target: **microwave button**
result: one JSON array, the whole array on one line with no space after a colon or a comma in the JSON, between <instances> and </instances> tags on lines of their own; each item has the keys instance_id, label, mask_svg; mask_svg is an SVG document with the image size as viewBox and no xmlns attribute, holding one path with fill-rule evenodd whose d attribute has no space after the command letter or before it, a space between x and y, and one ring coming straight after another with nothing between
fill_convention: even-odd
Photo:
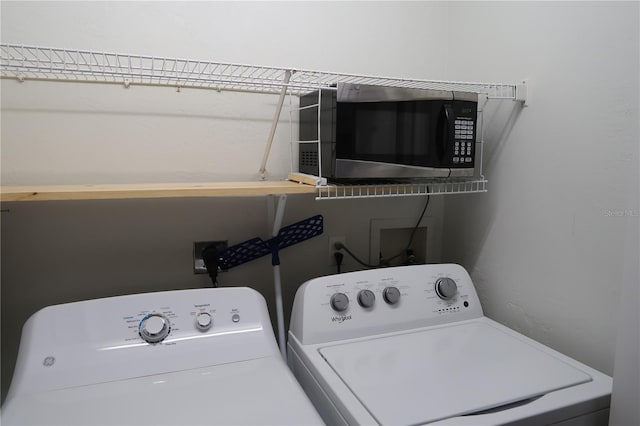
<instances>
[{"instance_id":1,"label":"microwave button","mask_svg":"<svg viewBox=\"0 0 640 426\"><path fill-rule=\"evenodd\" d=\"M459 153L460 153L458 149L455 149L454 151L454 155L459 155ZM463 152L464 154L464 151Z\"/></svg>"},{"instance_id":2,"label":"microwave button","mask_svg":"<svg viewBox=\"0 0 640 426\"><path fill-rule=\"evenodd\" d=\"M460 162L460 161L459 157L453 157L453 163L457 163L456 164Z\"/></svg>"},{"instance_id":3,"label":"microwave button","mask_svg":"<svg viewBox=\"0 0 640 426\"><path fill-rule=\"evenodd\" d=\"M470 163L472 162L472 158L470 157L465 157L465 159L464 159L466 163Z\"/></svg>"},{"instance_id":4,"label":"microwave button","mask_svg":"<svg viewBox=\"0 0 640 426\"><path fill-rule=\"evenodd\" d=\"M457 150L458 147L459 149L460 143L457 139L454 144L454 146Z\"/></svg>"}]
</instances>

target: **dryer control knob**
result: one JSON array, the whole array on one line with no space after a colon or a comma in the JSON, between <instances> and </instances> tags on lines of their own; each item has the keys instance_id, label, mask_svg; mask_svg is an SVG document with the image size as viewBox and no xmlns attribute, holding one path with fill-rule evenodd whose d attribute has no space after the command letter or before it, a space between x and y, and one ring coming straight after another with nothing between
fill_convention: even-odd
<instances>
[{"instance_id":1,"label":"dryer control knob","mask_svg":"<svg viewBox=\"0 0 640 426\"><path fill-rule=\"evenodd\" d=\"M336 311L341 312L347 309L349 302L349 300L345 293L336 293L331 296L330 303L332 308Z\"/></svg>"},{"instance_id":2,"label":"dryer control knob","mask_svg":"<svg viewBox=\"0 0 640 426\"><path fill-rule=\"evenodd\" d=\"M435 284L435 289L436 293L441 299L445 300L449 300L453 298L457 293L457 284L453 279L449 278L439 278Z\"/></svg>"},{"instance_id":3,"label":"dryer control knob","mask_svg":"<svg viewBox=\"0 0 640 426\"><path fill-rule=\"evenodd\" d=\"M156 313L145 315L139 325L139 333L143 340L149 343L157 343L165 339L168 335L170 331L170 322L164 315Z\"/></svg>"},{"instance_id":4,"label":"dryer control knob","mask_svg":"<svg viewBox=\"0 0 640 426\"><path fill-rule=\"evenodd\" d=\"M383 297L386 303L392 305L397 304L400 298L400 292L397 287L389 286L391 287L386 287L383 291Z\"/></svg>"},{"instance_id":5,"label":"dryer control knob","mask_svg":"<svg viewBox=\"0 0 640 426\"><path fill-rule=\"evenodd\" d=\"M212 318L210 314L206 312L201 312L197 314L196 319L196 328L201 331L205 331L209 330L212 326L213 322Z\"/></svg>"},{"instance_id":6,"label":"dryer control knob","mask_svg":"<svg viewBox=\"0 0 640 426\"><path fill-rule=\"evenodd\" d=\"M367 289L359 291L358 296L358 302L362 307L366 308L370 308L374 305L375 299L375 294L370 290Z\"/></svg>"}]
</instances>

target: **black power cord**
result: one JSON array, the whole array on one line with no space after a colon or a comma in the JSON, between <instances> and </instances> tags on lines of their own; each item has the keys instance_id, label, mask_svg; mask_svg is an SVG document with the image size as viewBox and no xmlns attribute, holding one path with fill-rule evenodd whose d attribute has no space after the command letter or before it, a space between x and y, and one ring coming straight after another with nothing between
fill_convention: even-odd
<instances>
[{"instance_id":1,"label":"black power cord","mask_svg":"<svg viewBox=\"0 0 640 426\"><path fill-rule=\"evenodd\" d=\"M337 250L343 250L353 258L357 262L361 265L368 268L377 268L390 266L390 262L404 254L408 255L410 264L415 263L415 257L411 248L415 234L427 210L430 200L430 195L427 193L427 198L423 209L412 231L406 248L397 254L387 259L380 259L380 262L376 265L369 264L361 260L344 245L340 242L335 243L334 248ZM334 255L338 253L334 253Z\"/></svg>"},{"instance_id":2,"label":"black power cord","mask_svg":"<svg viewBox=\"0 0 640 426\"><path fill-rule=\"evenodd\" d=\"M341 273L341 267L343 260L344 255L341 252L337 251L333 254L336 261L337 268L337 272L338 274Z\"/></svg>"},{"instance_id":3,"label":"black power cord","mask_svg":"<svg viewBox=\"0 0 640 426\"><path fill-rule=\"evenodd\" d=\"M202 258L208 273L210 277L214 288L218 287L217 277L218 273L218 252L216 247L213 243L203 249L202 254Z\"/></svg>"}]
</instances>

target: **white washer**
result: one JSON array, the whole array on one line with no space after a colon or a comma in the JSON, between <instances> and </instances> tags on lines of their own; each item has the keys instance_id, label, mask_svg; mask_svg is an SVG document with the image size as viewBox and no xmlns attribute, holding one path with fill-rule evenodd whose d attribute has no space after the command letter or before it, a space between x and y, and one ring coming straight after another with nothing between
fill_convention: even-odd
<instances>
[{"instance_id":1,"label":"white washer","mask_svg":"<svg viewBox=\"0 0 640 426\"><path fill-rule=\"evenodd\" d=\"M73 425L128 425L263 424L284 425L323 424L321 419L287 367L277 348L264 298L253 289L236 287L171 291L114 297L47 307L35 313L24 326L15 373L2 411L2 424Z\"/></svg>"},{"instance_id":2,"label":"white washer","mask_svg":"<svg viewBox=\"0 0 640 426\"><path fill-rule=\"evenodd\" d=\"M308 281L298 289L294 302L289 335L289 365L327 424L444 425L596 425L607 425L612 382L611 378L485 317L469 274L459 264L421 265L371 270L328 276Z\"/></svg>"}]
</instances>

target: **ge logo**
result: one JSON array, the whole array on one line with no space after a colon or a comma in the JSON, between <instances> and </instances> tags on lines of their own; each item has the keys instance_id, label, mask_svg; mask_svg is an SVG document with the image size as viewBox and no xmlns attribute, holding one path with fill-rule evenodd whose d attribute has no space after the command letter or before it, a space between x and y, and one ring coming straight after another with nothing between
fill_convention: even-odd
<instances>
[{"instance_id":1,"label":"ge logo","mask_svg":"<svg viewBox=\"0 0 640 426\"><path fill-rule=\"evenodd\" d=\"M47 367L48 367L52 366L55 362L55 358L52 356L47 356L43 361L43 365Z\"/></svg>"}]
</instances>

